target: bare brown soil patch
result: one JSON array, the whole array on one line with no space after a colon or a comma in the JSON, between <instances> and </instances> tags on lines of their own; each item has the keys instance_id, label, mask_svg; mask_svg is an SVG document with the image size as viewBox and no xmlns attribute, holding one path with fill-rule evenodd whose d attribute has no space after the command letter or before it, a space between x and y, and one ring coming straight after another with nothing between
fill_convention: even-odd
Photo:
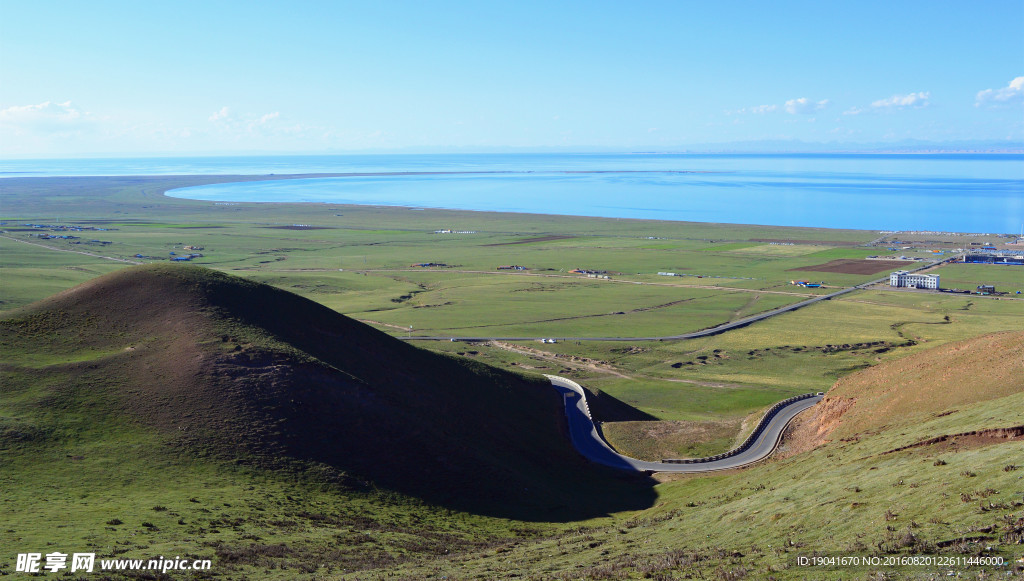
<instances>
[{"instance_id":1,"label":"bare brown soil patch","mask_svg":"<svg viewBox=\"0 0 1024 581\"><path fill-rule=\"evenodd\" d=\"M844 437L906 423L973 403L1004 397L1024 391L1024 332L1002 332L944 345L907 357L883 363L840 379L829 392L829 398L855 399L856 403L843 414L836 432L837 436Z\"/></svg>"},{"instance_id":2,"label":"bare brown soil patch","mask_svg":"<svg viewBox=\"0 0 1024 581\"><path fill-rule=\"evenodd\" d=\"M826 443L830 434L839 425L841 416L849 410L855 403L854 399L828 396L812 409L796 418L785 431L782 447L779 452L782 457L786 457L811 450Z\"/></svg>"},{"instance_id":3,"label":"bare brown soil patch","mask_svg":"<svg viewBox=\"0 0 1024 581\"><path fill-rule=\"evenodd\" d=\"M787 271L798 271L827 272L849 274L873 274L902 267L914 263L910 261L876 260L843 259L838 259L822 264L788 269Z\"/></svg>"},{"instance_id":4,"label":"bare brown soil patch","mask_svg":"<svg viewBox=\"0 0 1024 581\"><path fill-rule=\"evenodd\" d=\"M528 238L509 242L488 244L482 246L494 246L511 245L550 241L568 239L572 239L576 236L562 235L551 235L547 236Z\"/></svg>"},{"instance_id":5,"label":"bare brown soil patch","mask_svg":"<svg viewBox=\"0 0 1024 581\"><path fill-rule=\"evenodd\" d=\"M486 345L548 361L556 362L566 367L589 370L594 372L610 374L625 379L633 378L619 371L612 365L606 362L579 356L554 353L529 347L516 345L499 341L488 341Z\"/></svg>"},{"instance_id":6,"label":"bare brown soil patch","mask_svg":"<svg viewBox=\"0 0 1024 581\"><path fill-rule=\"evenodd\" d=\"M838 380L820 404L795 419L786 432L781 453L787 456L810 450L833 440L855 441L864 435L955 413L960 406L1008 396L1024 390L1024 332L1000 332L941 346L908 357L883 363ZM1002 442L1024 440L1024 427L981 430L937 437L897 449L936 445L959 448L985 445Z\"/></svg>"},{"instance_id":7,"label":"bare brown soil patch","mask_svg":"<svg viewBox=\"0 0 1024 581\"><path fill-rule=\"evenodd\" d=\"M1007 428L976 430L962 433L945 435L927 439L916 443L894 449L884 453L889 454L910 449L929 446L937 446L939 451L952 451L979 447L988 445L1013 441L1024 441L1024 425Z\"/></svg>"}]
</instances>

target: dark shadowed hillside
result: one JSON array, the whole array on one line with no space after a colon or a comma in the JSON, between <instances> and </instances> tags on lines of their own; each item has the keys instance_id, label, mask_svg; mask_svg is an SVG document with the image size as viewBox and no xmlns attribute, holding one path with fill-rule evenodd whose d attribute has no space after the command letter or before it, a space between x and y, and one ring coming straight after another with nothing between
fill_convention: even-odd
<instances>
[{"instance_id":1,"label":"dark shadowed hillside","mask_svg":"<svg viewBox=\"0 0 1024 581\"><path fill-rule=\"evenodd\" d=\"M161 265L125 269L94 280L9 315L2 323L2 348L19 377L31 377L32 388L17 392L20 398L35 397L38 409L53 401L91 402L121 411L134 422L157 432L176 453L237 461L270 470L314 468L340 486L386 488L450 507L515 518L577 518L650 506L654 496L649 484L591 467L575 454L563 433L560 398L548 383L418 349L294 294L199 267ZM53 413L88 413L68 403L53 406Z\"/></svg>"}]
</instances>

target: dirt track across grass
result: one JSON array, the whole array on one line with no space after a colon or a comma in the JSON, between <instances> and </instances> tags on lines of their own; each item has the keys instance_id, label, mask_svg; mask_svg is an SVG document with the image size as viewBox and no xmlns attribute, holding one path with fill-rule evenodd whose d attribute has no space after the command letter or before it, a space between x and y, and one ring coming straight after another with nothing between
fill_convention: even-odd
<instances>
[{"instance_id":1,"label":"dirt track across grass","mask_svg":"<svg viewBox=\"0 0 1024 581\"><path fill-rule=\"evenodd\" d=\"M860 242L852 241L817 240L784 239L766 238L750 238L750 241L757 242L776 243L785 244L806 245L804 244L831 246L855 246L861 244Z\"/></svg>"},{"instance_id":2,"label":"dirt track across grass","mask_svg":"<svg viewBox=\"0 0 1024 581\"><path fill-rule=\"evenodd\" d=\"M512 245L559 240L575 238L577 236L557 235L546 236L529 238L508 242L490 244L486 244L482 246L493 246Z\"/></svg>"},{"instance_id":3,"label":"dirt track across grass","mask_svg":"<svg viewBox=\"0 0 1024 581\"><path fill-rule=\"evenodd\" d=\"M827 263L816 265L787 269L787 271L805 271L868 275L889 270L896 269L915 263L911 261L873 260L843 259L836 259Z\"/></svg>"}]
</instances>

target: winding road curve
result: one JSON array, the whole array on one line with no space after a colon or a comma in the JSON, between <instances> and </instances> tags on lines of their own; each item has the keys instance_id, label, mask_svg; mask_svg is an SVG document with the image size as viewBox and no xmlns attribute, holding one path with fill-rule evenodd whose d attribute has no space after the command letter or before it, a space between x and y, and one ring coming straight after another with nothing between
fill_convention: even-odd
<instances>
[{"instance_id":1,"label":"winding road curve","mask_svg":"<svg viewBox=\"0 0 1024 581\"><path fill-rule=\"evenodd\" d=\"M592 419L583 388L573 381L559 376L546 375L555 389L562 393L572 443L579 453L592 462L619 469L636 472L704 473L741 467L766 458L778 447L784 429L798 414L810 408L822 399L821 394L809 394L788 400L776 408L772 408L744 444L730 452L709 458L688 461L662 462L642 461L617 453L601 438Z\"/></svg>"}]
</instances>

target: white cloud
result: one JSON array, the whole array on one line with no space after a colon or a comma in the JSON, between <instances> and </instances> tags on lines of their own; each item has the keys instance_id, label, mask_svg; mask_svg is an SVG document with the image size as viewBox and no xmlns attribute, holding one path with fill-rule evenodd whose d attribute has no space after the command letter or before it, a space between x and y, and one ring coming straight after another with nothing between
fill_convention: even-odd
<instances>
[{"instance_id":1,"label":"white cloud","mask_svg":"<svg viewBox=\"0 0 1024 581\"><path fill-rule=\"evenodd\" d=\"M1019 102L1024 102L1024 76L1019 76L1010 81L1008 86L998 89L988 89L978 92L976 96L976 106L989 105L1009 104Z\"/></svg>"},{"instance_id":2,"label":"white cloud","mask_svg":"<svg viewBox=\"0 0 1024 581\"><path fill-rule=\"evenodd\" d=\"M225 106L218 111L210 115L208 119L211 122L217 122L229 118L231 114L229 107Z\"/></svg>"},{"instance_id":3,"label":"white cloud","mask_svg":"<svg viewBox=\"0 0 1024 581\"><path fill-rule=\"evenodd\" d=\"M746 108L746 107L735 111L735 114L745 114L749 113L756 114L764 114L778 110L778 106L773 104L767 104ZM725 111L726 115L730 115L734 112L729 111Z\"/></svg>"},{"instance_id":4,"label":"white cloud","mask_svg":"<svg viewBox=\"0 0 1024 581\"><path fill-rule=\"evenodd\" d=\"M908 107L919 108L929 106L930 92L923 91L921 92L911 93L904 95L894 95L888 98L874 101L871 106L877 109L891 109L893 108L900 109Z\"/></svg>"},{"instance_id":5,"label":"white cloud","mask_svg":"<svg viewBox=\"0 0 1024 581\"><path fill-rule=\"evenodd\" d=\"M786 101L785 106L786 111L791 114L810 114L824 109L829 103L828 99L815 102L811 101L806 98L799 98Z\"/></svg>"},{"instance_id":6,"label":"white cloud","mask_svg":"<svg viewBox=\"0 0 1024 581\"><path fill-rule=\"evenodd\" d=\"M58 102L48 101L37 104L9 106L0 110L0 155L9 154L29 154L52 153L74 148L84 149L82 144L105 139L110 130L110 120L105 117L100 117L73 105L71 101Z\"/></svg>"},{"instance_id":7,"label":"white cloud","mask_svg":"<svg viewBox=\"0 0 1024 581\"><path fill-rule=\"evenodd\" d=\"M864 109L859 107L852 107L841 114L845 116L854 115L858 115L864 112Z\"/></svg>"},{"instance_id":8,"label":"white cloud","mask_svg":"<svg viewBox=\"0 0 1024 581\"><path fill-rule=\"evenodd\" d=\"M227 105L209 116L208 121L213 124L215 133L227 138L236 140L268 135L278 133L294 133L305 129L300 126L287 126L280 123L281 117L280 112L276 111L260 115L244 113L236 113Z\"/></svg>"},{"instance_id":9,"label":"white cloud","mask_svg":"<svg viewBox=\"0 0 1024 581\"><path fill-rule=\"evenodd\" d=\"M8 107L0 111L0 124L12 128L17 132L26 131L42 133L60 133L80 130L85 126L91 124L94 120L91 114L73 107L70 101L59 103L47 101L40 104Z\"/></svg>"},{"instance_id":10,"label":"white cloud","mask_svg":"<svg viewBox=\"0 0 1024 581\"><path fill-rule=\"evenodd\" d=\"M52 155L123 151L217 151L241 149L306 149L350 143L357 146L366 141L361 135L337 134L330 127L305 125L294 119L289 119L286 112L273 110L251 112L225 106L196 113L189 119L173 119L155 114L146 115L131 111L93 112L69 101L48 101L36 104L0 105L0 155Z\"/></svg>"}]
</instances>

